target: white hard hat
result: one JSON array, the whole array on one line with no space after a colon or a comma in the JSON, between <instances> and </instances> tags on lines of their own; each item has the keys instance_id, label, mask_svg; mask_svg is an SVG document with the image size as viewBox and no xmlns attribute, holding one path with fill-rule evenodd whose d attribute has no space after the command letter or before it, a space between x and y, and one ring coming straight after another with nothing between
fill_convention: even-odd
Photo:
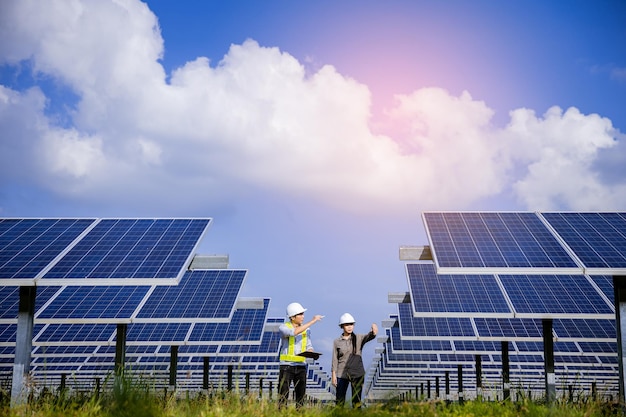
<instances>
[{"instance_id":1,"label":"white hard hat","mask_svg":"<svg viewBox=\"0 0 626 417\"><path fill-rule=\"evenodd\" d=\"M306 311L308 309L306 309L300 304L296 302L295 302L288 305L286 310L287 316L287 317L291 317L297 315Z\"/></svg>"},{"instance_id":2,"label":"white hard hat","mask_svg":"<svg viewBox=\"0 0 626 417\"><path fill-rule=\"evenodd\" d=\"M351 324L355 323L355 319L354 318L351 314L347 313L343 313L345 314L342 314L339 321L339 325L340 327L345 324Z\"/></svg>"}]
</instances>

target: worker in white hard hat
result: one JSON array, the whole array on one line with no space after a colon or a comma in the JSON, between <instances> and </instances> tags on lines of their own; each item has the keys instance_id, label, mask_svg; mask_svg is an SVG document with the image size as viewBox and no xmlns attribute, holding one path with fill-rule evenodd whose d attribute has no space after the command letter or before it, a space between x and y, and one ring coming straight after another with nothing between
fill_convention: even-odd
<instances>
[{"instance_id":1,"label":"worker in white hard hat","mask_svg":"<svg viewBox=\"0 0 626 417\"><path fill-rule=\"evenodd\" d=\"M298 355L302 352L307 351L313 351L311 339L308 328L322 319L323 315L315 315L311 321L304 323L304 313L307 309L295 301L287 306L287 316L290 320L280 325L279 330L281 337L279 379L279 407L285 406L288 399L290 386L293 381L296 400L296 407L299 408L304 405L304 399L306 392L307 368L306 357Z\"/></svg>"},{"instance_id":2,"label":"worker in white hard hat","mask_svg":"<svg viewBox=\"0 0 626 417\"><path fill-rule=\"evenodd\" d=\"M340 318L339 325L342 329L342 333L340 337L334 340L331 369L332 379L332 383L336 388L336 404L344 407L347 390L350 385L352 389L352 406L355 408L361 408L361 397L365 373L362 356L361 355L363 346L369 341L376 337L378 330L377 325L373 323L369 333L365 334L358 334L354 333L355 318L349 313L344 313Z\"/></svg>"}]
</instances>

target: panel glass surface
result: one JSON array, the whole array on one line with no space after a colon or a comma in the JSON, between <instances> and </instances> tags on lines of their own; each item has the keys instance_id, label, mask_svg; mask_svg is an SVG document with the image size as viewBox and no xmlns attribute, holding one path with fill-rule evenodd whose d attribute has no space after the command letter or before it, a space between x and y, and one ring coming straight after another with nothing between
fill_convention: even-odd
<instances>
[{"instance_id":1,"label":"panel glass surface","mask_svg":"<svg viewBox=\"0 0 626 417\"><path fill-rule=\"evenodd\" d=\"M614 339L616 342L616 328L614 320L610 320L586 319L582 320L578 319L559 319L553 321L553 330L557 337L562 338L585 339Z\"/></svg>"},{"instance_id":2,"label":"panel glass surface","mask_svg":"<svg viewBox=\"0 0 626 417\"><path fill-rule=\"evenodd\" d=\"M33 279L40 273L84 231L93 223L96 219L0 219L0 279Z\"/></svg>"},{"instance_id":3,"label":"panel glass surface","mask_svg":"<svg viewBox=\"0 0 626 417\"><path fill-rule=\"evenodd\" d=\"M177 278L209 223L210 219L103 219L50 270L45 274L44 279L66 279L135 278L162 278L173 279Z\"/></svg>"},{"instance_id":4,"label":"panel glass surface","mask_svg":"<svg viewBox=\"0 0 626 417\"><path fill-rule=\"evenodd\" d=\"M529 212L488 212L484 213L426 212L424 216L425 225L431 241L431 249L439 268L487 268L491 269L508 268L580 268L536 215Z\"/></svg>"},{"instance_id":5,"label":"panel glass surface","mask_svg":"<svg viewBox=\"0 0 626 417\"><path fill-rule=\"evenodd\" d=\"M76 343L80 342L99 343L104 343L111 340L116 331L116 325L112 324L49 324L44 327L42 331L35 333L37 334L33 340L33 344L50 343Z\"/></svg>"},{"instance_id":6,"label":"panel glass surface","mask_svg":"<svg viewBox=\"0 0 626 417\"><path fill-rule=\"evenodd\" d=\"M152 343L157 342L184 342L191 326L191 323L134 323L128 326L127 341L128 343L135 342L148 342Z\"/></svg>"},{"instance_id":7,"label":"panel glass surface","mask_svg":"<svg viewBox=\"0 0 626 417\"><path fill-rule=\"evenodd\" d=\"M137 319L147 318L151 319L158 318L210 318L214 319L221 318L226 319L230 317L247 272L243 270L196 270L186 271L178 286L161 286L156 288L138 314Z\"/></svg>"},{"instance_id":8,"label":"panel glass surface","mask_svg":"<svg viewBox=\"0 0 626 417\"><path fill-rule=\"evenodd\" d=\"M411 307L409 303L398 304L399 320L399 325L402 337L453 337L474 337L476 336L469 318L426 317L414 317Z\"/></svg>"},{"instance_id":9,"label":"panel glass surface","mask_svg":"<svg viewBox=\"0 0 626 417\"><path fill-rule=\"evenodd\" d=\"M260 342L269 306L269 299L264 299L264 309L237 309L234 313L232 319L227 323L196 323L189 338L189 342L214 342L218 341L233 342L239 342L256 341Z\"/></svg>"},{"instance_id":10,"label":"panel glass surface","mask_svg":"<svg viewBox=\"0 0 626 417\"><path fill-rule=\"evenodd\" d=\"M584 275L498 275L512 303L516 313L521 314L580 314L594 315L599 314L614 315L613 309L601 296L594 287Z\"/></svg>"},{"instance_id":11,"label":"panel glass surface","mask_svg":"<svg viewBox=\"0 0 626 417\"><path fill-rule=\"evenodd\" d=\"M149 290L149 286L67 286L52 301L46 308L38 312L35 318L39 319L64 320L73 319L95 319L130 318L132 314L137 308Z\"/></svg>"},{"instance_id":12,"label":"panel glass surface","mask_svg":"<svg viewBox=\"0 0 626 417\"><path fill-rule=\"evenodd\" d=\"M406 267L409 281L409 285L414 312L441 313L453 313L457 312L472 313L478 312L483 313L499 313L508 314L512 313L494 275L437 275L434 265L430 263L422 264L407 264Z\"/></svg>"},{"instance_id":13,"label":"panel glass surface","mask_svg":"<svg viewBox=\"0 0 626 417\"><path fill-rule=\"evenodd\" d=\"M565 212L563 213L542 213L542 215L556 231L582 262L587 269L626 269L626 213L587 213Z\"/></svg>"},{"instance_id":14,"label":"panel glass surface","mask_svg":"<svg viewBox=\"0 0 626 417\"><path fill-rule=\"evenodd\" d=\"M543 333L542 320L538 319L517 319L495 318L475 318L474 320L478 333L479 337L495 337L504 339L519 338L542 338Z\"/></svg>"},{"instance_id":15,"label":"panel glass surface","mask_svg":"<svg viewBox=\"0 0 626 417\"><path fill-rule=\"evenodd\" d=\"M17 319L19 304L19 295L20 289L16 286L8 286L4 287L0 287L0 319ZM62 287L52 286L48 287L46 286L36 288L35 312L37 311Z\"/></svg>"}]
</instances>

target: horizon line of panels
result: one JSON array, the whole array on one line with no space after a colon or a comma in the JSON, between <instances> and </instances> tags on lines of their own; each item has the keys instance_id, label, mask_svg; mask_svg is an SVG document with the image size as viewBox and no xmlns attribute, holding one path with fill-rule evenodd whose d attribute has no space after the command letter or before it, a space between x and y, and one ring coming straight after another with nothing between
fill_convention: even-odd
<instances>
[{"instance_id":1,"label":"horizon line of panels","mask_svg":"<svg viewBox=\"0 0 626 417\"><path fill-rule=\"evenodd\" d=\"M626 275L626 213L618 212L423 212L422 216L437 271L443 274L473 274L480 273L600 275Z\"/></svg>"},{"instance_id":2,"label":"horizon line of panels","mask_svg":"<svg viewBox=\"0 0 626 417\"><path fill-rule=\"evenodd\" d=\"M406 263L405 268L413 310L413 315L417 317L457 317L546 318L582 318L615 319L615 308L609 297L613 290L612 277L604 275L591 277L584 275L511 275L501 274L461 275L438 274L433 263Z\"/></svg>"},{"instance_id":3,"label":"horizon line of panels","mask_svg":"<svg viewBox=\"0 0 626 417\"><path fill-rule=\"evenodd\" d=\"M211 222L212 218L137 218L133 219L115 218L0 218L0 286L119 285L173 285L177 284Z\"/></svg>"},{"instance_id":4,"label":"horizon line of panels","mask_svg":"<svg viewBox=\"0 0 626 417\"><path fill-rule=\"evenodd\" d=\"M190 322L228 322L233 314L235 303L238 298L246 278L247 270L229 269L217 270L187 270L177 286L79 286L47 287L38 288L37 293L34 319L36 323L91 323ZM0 287L0 325L17 323L17 310L19 303L19 288L11 286Z\"/></svg>"}]
</instances>

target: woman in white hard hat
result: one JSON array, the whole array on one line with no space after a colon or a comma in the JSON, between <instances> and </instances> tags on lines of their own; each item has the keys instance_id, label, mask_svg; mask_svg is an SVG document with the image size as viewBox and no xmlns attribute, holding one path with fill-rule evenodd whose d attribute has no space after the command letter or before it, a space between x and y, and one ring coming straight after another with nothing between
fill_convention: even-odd
<instances>
[{"instance_id":1,"label":"woman in white hard hat","mask_svg":"<svg viewBox=\"0 0 626 417\"><path fill-rule=\"evenodd\" d=\"M373 323L369 334L354 334L354 327L355 321L352 315L348 313L345 313L340 317L339 324L343 331L340 337L334 340L333 345L333 351L331 371L332 371L332 383L336 388L336 404L342 407L345 403L345 399L348 387L351 385L352 391L352 403L354 408L361 408L361 396L365 373L362 356L361 355L363 346L369 341L374 339L378 333L377 325Z\"/></svg>"},{"instance_id":2,"label":"woman in white hard hat","mask_svg":"<svg viewBox=\"0 0 626 417\"><path fill-rule=\"evenodd\" d=\"M315 323L324 317L320 315L315 315L311 321L304 323L304 312L307 310L298 303L292 303L287 306L287 316L290 320L284 323L278 328L281 336L279 376L279 407L283 407L287 403L291 382L293 382L297 408L303 407L306 391L307 369L305 357L298 354L305 351L314 351L309 334L308 328Z\"/></svg>"}]
</instances>

